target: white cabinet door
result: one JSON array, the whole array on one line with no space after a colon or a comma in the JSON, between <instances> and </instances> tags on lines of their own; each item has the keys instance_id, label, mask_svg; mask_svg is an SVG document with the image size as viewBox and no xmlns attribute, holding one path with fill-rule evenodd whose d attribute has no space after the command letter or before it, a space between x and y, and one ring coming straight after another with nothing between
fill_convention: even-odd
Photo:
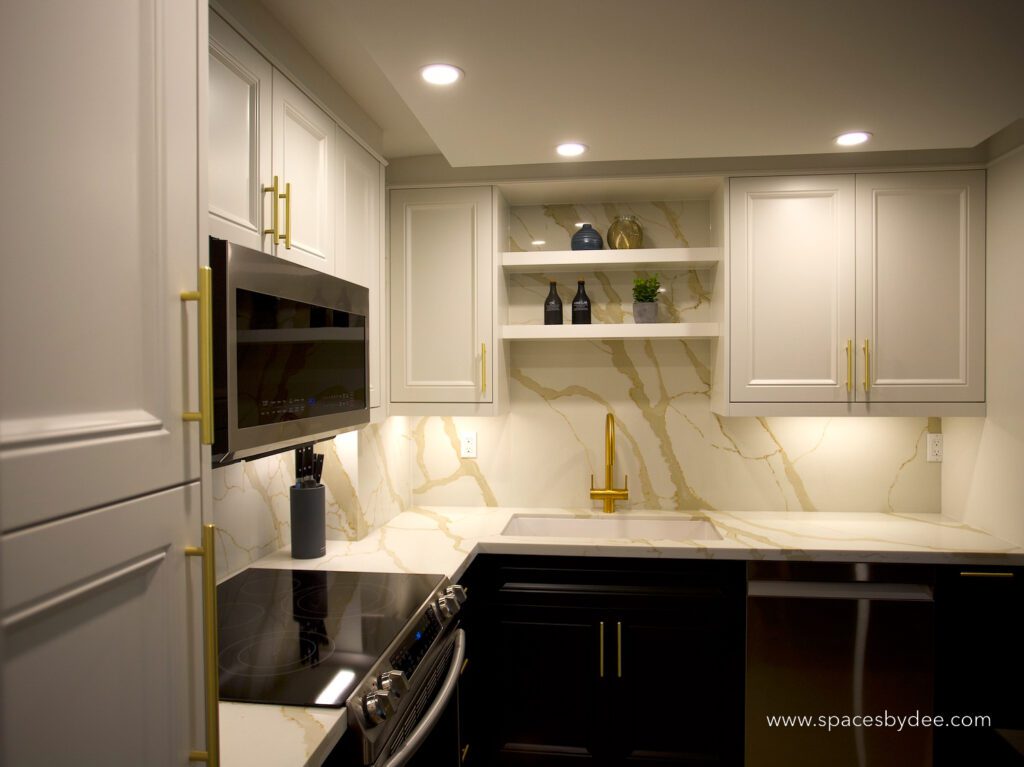
<instances>
[{"instance_id":1,"label":"white cabinet door","mask_svg":"<svg viewBox=\"0 0 1024 767\"><path fill-rule=\"evenodd\" d=\"M852 399L852 370L848 370L847 345L854 343L854 179L853 175L732 179L730 183L731 255L731 400L739 402L845 402Z\"/></svg>"},{"instance_id":2,"label":"white cabinet door","mask_svg":"<svg viewBox=\"0 0 1024 767\"><path fill-rule=\"evenodd\" d=\"M209 17L208 189L211 235L225 240L269 253L273 252L273 237L263 232L271 225L271 206L276 203L262 188L271 184L271 112L272 66L218 15L211 11Z\"/></svg>"},{"instance_id":3,"label":"white cabinet door","mask_svg":"<svg viewBox=\"0 0 1024 767\"><path fill-rule=\"evenodd\" d=\"M467 403L492 402L493 378L493 285L492 190L489 186L439 189L392 190L390 200L390 331L391 335L390 396L392 402L441 403Z\"/></svg>"},{"instance_id":4,"label":"white cabinet door","mask_svg":"<svg viewBox=\"0 0 1024 767\"><path fill-rule=\"evenodd\" d=\"M380 383L382 336L381 310L383 285L382 276L382 221L381 217L383 184L381 163L354 140L340 126L336 130L336 148L333 172L335 203L335 274L344 279L369 288L369 302L370 407L378 407L381 402L381 387Z\"/></svg>"},{"instance_id":5,"label":"white cabinet door","mask_svg":"<svg viewBox=\"0 0 1024 767\"><path fill-rule=\"evenodd\" d=\"M984 290L985 171L969 171L857 175L857 286L858 364L862 367L868 357L862 345L869 342L869 387L865 390L863 366L859 374L858 398L871 402L980 402L985 400L984 370L985 327Z\"/></svg>"},{"instance_id":6,"label":"white cabinet door","mask_svg":"<svg viewBox=\"0 0 1024 767\"><path fill-rule=\"evenodd\" d=\"M189 750L203 748L202 734L192 726L202 696L194 685L195 665L201 662L201 649L194 641L198 630L200 589L199 562L187 562L183 547L199 544L200 497L198 482L2 537L0 589L4 631L0 763L7 765L188 765Z\"/></svg>"},{"instance_id":7,"label":"white cabinet door","mask_svg":"<svg viewBox=\"0 0 1024 767\"><path fill-rule=\"evenodd\" d=\"M58 16L49 3L15 3L4 11L4 44L0 49L0 81L4 95L5 172L1 204L6 222L0 280L0 528L8 530L183 483L199 476L198 425L182 423L182 411L197 409L195 344L185 337L196 329L196 305L183 306L179 293L196 288L199 257L197 66L206 44L199 45L197 4L170 0L96 0L86 3L62 3Z\"/></svg>"},{"instance_id":8,"label":"white cabinet door","mask_svg":"<svg viewBox=\"0 0 1024 767\"><path fill-rule=\"evenodd\" d=\"M334 274L334 209L332 205L331 166L335 149L335 123L278 70L273 71L273 174L279 178L280 194L289 196L278 201L281 233L287 239L278 243L274 252L277 256L329 274Z\"/></svg>"}]
</instances>

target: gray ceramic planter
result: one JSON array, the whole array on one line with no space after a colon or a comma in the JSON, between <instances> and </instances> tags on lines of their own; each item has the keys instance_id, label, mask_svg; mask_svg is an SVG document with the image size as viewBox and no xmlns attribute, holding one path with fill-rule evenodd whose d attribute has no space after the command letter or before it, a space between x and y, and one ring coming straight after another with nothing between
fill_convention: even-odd
<instances>
[{"instance_id":1,"label":"gray ceramic planter","mask_svg":"<svg viewBox=\"0 0 1024 767\"><path fill-rule=\"evenodd\" d=\"M633 313L635 323L653 323L657 322L658 302L633 302Z\"/></svg>"}]
</instances>

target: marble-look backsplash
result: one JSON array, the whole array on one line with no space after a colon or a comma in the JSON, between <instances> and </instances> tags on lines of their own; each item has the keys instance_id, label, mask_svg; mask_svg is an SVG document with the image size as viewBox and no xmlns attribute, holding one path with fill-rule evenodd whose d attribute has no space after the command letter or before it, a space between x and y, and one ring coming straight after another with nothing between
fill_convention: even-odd
<instances>
[{"instance_id":1,"label":"marble-look backsplash","mask_svg":"<svg viewBox=\"0 0 1024 767\"><path fill-rule=\"evenodd\" d=\"M630 500L622 505L637 509L679 509L849 511L905 513L940 511L940 465L925 462L927 418L725 418L711 413L708 396L710 341L594 342L513 344L509 415L499 418L423 418L410 421L413 457L410 473L412 505L467 505L597 507L588 497L590 475L603 485L605 413L612 412L616 420L615 482L619 487L629 474ZM459 459L455 435L464 429L478 432L478 459Z\"/></svg>"},{"instance_id":2,"label":"marble-look backsplash","mask_svg":"<svg viewBox=\"0 0 1024 767\"><path fill-rule=\"evenodd\" d=\"M405 418L396 417L318 444L315 449L325 455L322 481L326 488L326 535L329 540L357 540L385 523L409 506L408 427ZM261 459L240 462L213 471L214 520L218 527L217 567L219 576L227 575L290 543L289 487L295 482L293 451L288 451Z\"/></svg>"},{"instance_id":3,"label":"marble-look backsplash","mask_svg":"<svg viewBox=\"0 0 1024 767\"><path fill-rule=\"evenodd\" d=\"M619 215L635 215L644 231L643 248L691 247L705 247L711 244L709 202L705 200L693 201L668 201L514 206L510 210L510 251L570 250L570 238L577 230L576 223L590 223L605 238L612 220ZM544 240L544 245L532 245L536 240Z\"/></svg>"},{"instance_id":4,"label":"marble-look backsplash","mask_svg":"<svg viewBox=\"0 0 1024 767\"><path fill-rule=\"evenodd\" d=\"M644 230L644 247L706 247L710 241L708 201L665 201L657 202L519 206L510 209L510 251L570 250L570 238L577 230L575 223L592 223L604 237L614 216L631 214L637 216ZM514 324L543 324L543 303L554 280L565 310L566 323L570 321L569 307L577 289L577 280L584 280L591 303L594 323L632 322L632 290L634 277L650 277L655 272L582 272L576 273L544 273L514 274L509 277L509 323ZM690 322L713 321L711 300L715 287L716 270L663 270L657 272L664 291L659 297L659 322ZM544 240L544 245L531 245L534 240Z\"/></svg>"}]
</instances>

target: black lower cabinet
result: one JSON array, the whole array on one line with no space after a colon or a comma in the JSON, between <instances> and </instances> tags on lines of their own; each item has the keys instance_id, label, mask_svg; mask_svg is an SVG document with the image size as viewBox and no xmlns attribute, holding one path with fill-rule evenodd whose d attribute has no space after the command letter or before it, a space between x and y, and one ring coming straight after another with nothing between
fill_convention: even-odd
<instances>
[{"instance_id":1,"label":"black lower cabinet","mask_svg":"<svg viewBox=\"0 0 1024 767\"><path fill-rule=\"evenodd\" d=\"M599 765L738 765L743 762L744 568L742 563L482 555L477 558L464 580L471 582L469 626L479 675L466 729L473 733L474 765L550 765L587 763Z\"/></svg>"},{"instance_id":2,"label":"black lower cabinet","mask_svg":"<svg viewBox=\"0 0 1024 767\"><path fill-rule=\"evenodd\" d=\"M965 727L943 727L935 729L936 763L937 767L959 767L963 765L985 765L989 767L1024 766L1024 568L974 567L949 567L943 569L937 587L937 653L936 686L937 712L948 719L954 716L988 717Z\"/></svg>"}]
</instances>

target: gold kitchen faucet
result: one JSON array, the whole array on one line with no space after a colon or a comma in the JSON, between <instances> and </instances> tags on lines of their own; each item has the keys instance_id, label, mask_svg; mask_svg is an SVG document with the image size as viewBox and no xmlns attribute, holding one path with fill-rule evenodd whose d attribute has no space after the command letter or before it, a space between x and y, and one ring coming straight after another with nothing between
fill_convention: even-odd
<instances>
[{"instance_id":1,"label":"gold kitchen faucet","mask_svg":"<svg viewBox=\"0 0 1024 767\"><path fill-rule=\"evenodd\" d=\"M619 500L623 501L628 500L628 475L624 477L625 485L622 489L613 487L613 471L615 447L615 431L614 416L609 412L606 417L605 428L605 488L595 488L593 473L591 476L590 499L595 500L601 500L603 504L603 512L612 514L615 510L615 502Z\"/></svg>"}]
</instances>

